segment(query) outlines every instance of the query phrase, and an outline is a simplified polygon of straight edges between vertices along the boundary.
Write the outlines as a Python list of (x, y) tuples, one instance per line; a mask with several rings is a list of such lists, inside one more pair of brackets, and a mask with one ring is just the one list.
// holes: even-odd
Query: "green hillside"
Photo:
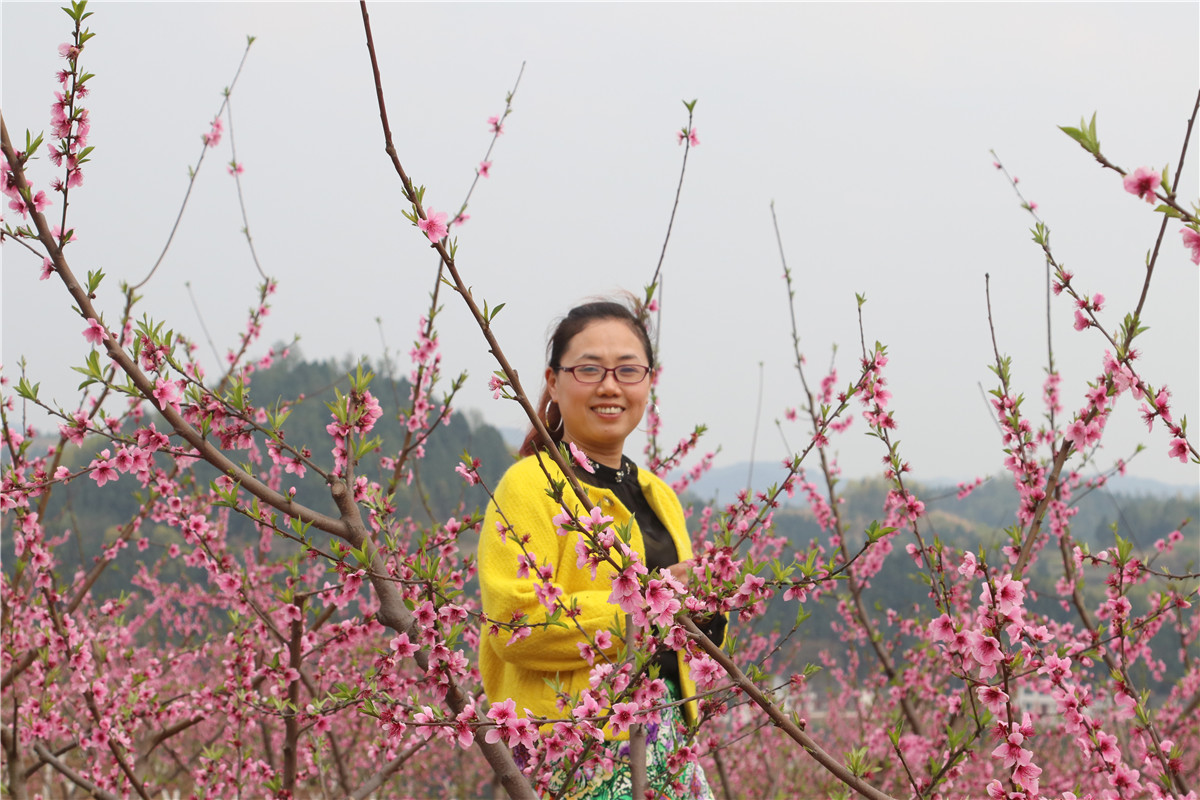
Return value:
[[(487, 496), (480, 487), (468, 487), (454, 468), (466, 450), (481, 461), (480, 474), (493, 486), (514, 458), (498, 431), (475, 414), (453, 413), (448, 425), (439, 426), (424, 443), (424, 458), (412, 460), (414, 479), (397, 487), (395, 502), (399, 515), (441, 521), (462, 509), (470, 511), (487, 503)], [(252, 403), (272, 408), (280, 398), (304, 398), (291, 404), (292, 412), (284, 424), (288, 444), (311, 449), (313, 461), (327, 468), (332, 464), (332, 440), (325, 428), (332, 418), (326, 404), (334, 400), (335, 388), (345, 393), (349, 388), (347, 373), (354, 370), (354, 363), (310, 362), (294, 355), (252, 375), (247, 388)], [(144, 493), (130, 475), (102, 488), (86, 476), (55, 486), (45, 515), (49, 537), (71, 530), (71, 540), (56, 552), (72, 556), (59, 572), (67, 579), (75, 567), (89, 569), (100, 552), (136, 514)], [(382, 437), (381, 451), (363, 458), (358, 472), (386, 484), (389, 477), (379, 467), (379, 454), (397, 455), (406, 431), (396, 418), (396, 402), (408, 403), (410, 383), (377, 375), (370, 388), (385, 410), (370, 435)], [(303, 478), (285, 474), (284, 487), (295, 486), (297, 501), (325, 513), (336, 514), (330, 493), (320, 476), (310, 470)], [(136, 562), (148, 558), (129, 547), (110, 565), (95, 588), (96, 597), (113, 596), (127, 589)], [(80, 448), (68, 443), (61, 462), (74, 472), (87, 466), (97, 453), (113, 445), (94, 436)], [(157, 549), (182, 540), (177, 532), (147, 520), (134, 541), (146, 535)], [(191, 465), (180, 478), (181, 483), (207, 486), (217, 473), (205, 463)], [(250, 522), (234, 515), (230, 522), (230, 540), (257, 541)], [(12, 536), (5, 534), (0, 557), (12, 564)]]

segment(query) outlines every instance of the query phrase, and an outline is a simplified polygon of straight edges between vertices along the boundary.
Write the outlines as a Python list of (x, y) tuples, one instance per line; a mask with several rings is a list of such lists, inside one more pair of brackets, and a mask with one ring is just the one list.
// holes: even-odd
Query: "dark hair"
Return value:
[[(560, 320), (549, 338), (547, 346), (547, 365), (554, 370), (561, 368), (561, 359), (573, 338), (592, 323), (604, 320), (618, 320), (626, 322), (639, 338), (646, 352), (649, 367), (653, 369), (655, 365), (654, 351), (646, 324), (631, 307), (636, 302), (630, 295), (628, 304), (609, 300), (589, 302), (573, 308)], [(561, 414), (557, 404), (551, 401), (548, 386), (544, 386), (536, 410), (557, 445), (561, 440), (563, 431)], [(534, 455), (542, 446), (542, 442), (536, 430), (531, 426), (519, 451), (520, 456)]]

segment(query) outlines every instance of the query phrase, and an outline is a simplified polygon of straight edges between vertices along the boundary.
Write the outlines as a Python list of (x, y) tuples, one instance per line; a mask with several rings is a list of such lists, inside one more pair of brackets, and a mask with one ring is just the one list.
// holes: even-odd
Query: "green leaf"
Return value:
[(868, 526), (865, 532), (869, 542), (875, 542), (887, 535), (896, 531), (898, 528), (880, 526), (878, 521), (872, 521)]
[(72, 367), (72, 369), (86, 376), (87, 380), (80, 384), (78, 388), (83, 389), (95, 382), (102, 381), (103, 377), (99, 364), (99, 351), (93, 349), (89, 354), (86, 360), (86, 367)]
[(1086, 148), (1088, 139), (1085, 131), (1069, 126), (1059, 126), (1060, 131), (1061, 130), (1077, 142)]
[(18, 382), (17, 391), (18, 395), (27, 400), (36, 401), (40, 383), (36, 383), (31, 386), (25, 377), (21, 377)]

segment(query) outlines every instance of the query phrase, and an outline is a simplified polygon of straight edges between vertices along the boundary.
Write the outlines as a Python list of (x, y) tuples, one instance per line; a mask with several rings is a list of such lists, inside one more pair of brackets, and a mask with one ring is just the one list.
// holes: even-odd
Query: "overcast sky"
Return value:
[[(674, 134), (687, 120), (681, 100), (696, 98), (697, 136), (664, 269), (661, 403), (669, 442), (707, 423), (706, 449), (722, 448), (720, 465), (746, 460), (751, 454), (761, 367), (765, 377), (756, 453), (760, 460), (787, 456), (774, 422), (799, 401), (785, 289), (768, 206), (774, 199), (787, 256), (797, 279), (796, 315), (812, 381), (818, 380), (835, 344), (841, 385), (853, 379), (860, 347), (854, 293), (866, 293), (865, 336), (886, 343), (901, 449), (918, 478), (966, 478), (998, 472), (1004, 456), (979, 387), (994, 387), (983, 278), (989, 272), (997, 340), (1036, 419), (1046, 360), (1044, 269), (1026, 214), (988, 155), (994, 147), (1052, 230), (1055, 251), (1082, 290), (1107, 296), (1102, 321), (1113, 328), (1136, 303), (1159, 220), (1055, 127), (1098, 112), (1098, 132), (1107, 157), (1126, 168), (1175, 166), (1198, 87), (1200, 5), (1142, 4), (371, 4), (370, 9), (398, 155), (438, 211), (457, 208), (489, 143), (488, 125), (526, 62), (513, 110), (459, 233), (459, 266), (480, 301), (506, 304), (494, 329), (530, 391), (538, 390), (550, 322), (581, 299), (647, 284), (660, 252), (683, 155)], [(261, 347), (298, 335), (309, 359), (408, 351), (432, 286), (437, 263), (423, 236), (404, 219), (400, 183), (387, 162), (357, 3), (96, 4), (82, 67), (96, 74), (88, 100), (95, 153), (70, 209), (79, 239), (66, 252), (77, 275), (100, 267), (109, 276), (97, 298), (108, 322), (120, 316), (118, 282), (142, 280), (165, 242), (202, 142), (250, 34), (257, 37), (233, 96), (233, 128), (250, 226), (264, 270), (280, 282)], [(206, 160), (175, 243), (144, 294), (140, 311), (204, 342), (186, 282), (221, 353), (236, 343), (258, 280), (242, 236), (227, 136)], [(44, 395), (70, 404), (87, 346), (62, 283), (36, 280), (41, 262), (10, 242), (3, 249), (3, 363), (11, 379), (22, 355)], [(1200, 420), (1198, 273), (1170, 225), (1144, 314), (1142, 376), (1172, 390), (1174, 413)], [(3, 114), (11, 135), (47, 129), (60, 42), (67, 41), (70, 21), (54, 3), (3, 2)], [(524, 426), (517, 405), (491, 399), (485, 383), (495, 366), (460, 299), (446, 292), (439, 326), (446, 373), (471, 372), (458, 406), (479, 409), (494, 425)], [(1098, 462), (1103, 467), (1146, 443), (1130, 473), (1195, 487), (1198, 467), (1168, 460), (1165, 432), (1147, 433), (1127, 396), (1119, 403)], [(1061, 297), (1053, 303), (1053, 342), (1068, 413), (1082, 406), (1086, 383), (1102, 369), (1103, 338), (1071, 329), (1072, 307)], [(883, 453), (860, 419), (835, 443), (847, 476), (876, 474)], [(1180, 194), (1195, 199), (1199, 158), (1194, 137)], [(43, 158), (30, 175), (43, 188), (53, 176)], [(796, 423), (784, 423), (793, 448), (806, 440)]]

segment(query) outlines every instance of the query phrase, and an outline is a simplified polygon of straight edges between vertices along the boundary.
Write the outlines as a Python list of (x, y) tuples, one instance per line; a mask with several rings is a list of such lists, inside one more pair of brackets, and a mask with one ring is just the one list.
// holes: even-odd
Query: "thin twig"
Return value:
[[(190, 171), (189, 182), (177, 216), (162, 250), (147, 276), (138, 283), (131, 287), (131, 291), (135, 291), (145, 285), (153, 276), (165, 257), (171, 245), (180, 223), (198, 175), (199, 170), (209, 146), (206, 139), (196, 164)], [(249, 38), (247, 44), (232, 81), (224, 94), (224, 98), (215, 118), (220, 117), (226, 106), (239, 77), (254, 38)]]
[[(687, 160), (691, 145), (690, 135), (685, 135), (681, 141), (685, 146), (680, 175), (664, 241), (658, 262), (649, 285), (651, 290), (657, 284), (669, 241), (680, 198), (683, 181), (686, 170)], [(687, 127), (687, 133), (691, 134), (694, 113), (695, 99), (691, 104), (685, 103), (689, 111)]]

